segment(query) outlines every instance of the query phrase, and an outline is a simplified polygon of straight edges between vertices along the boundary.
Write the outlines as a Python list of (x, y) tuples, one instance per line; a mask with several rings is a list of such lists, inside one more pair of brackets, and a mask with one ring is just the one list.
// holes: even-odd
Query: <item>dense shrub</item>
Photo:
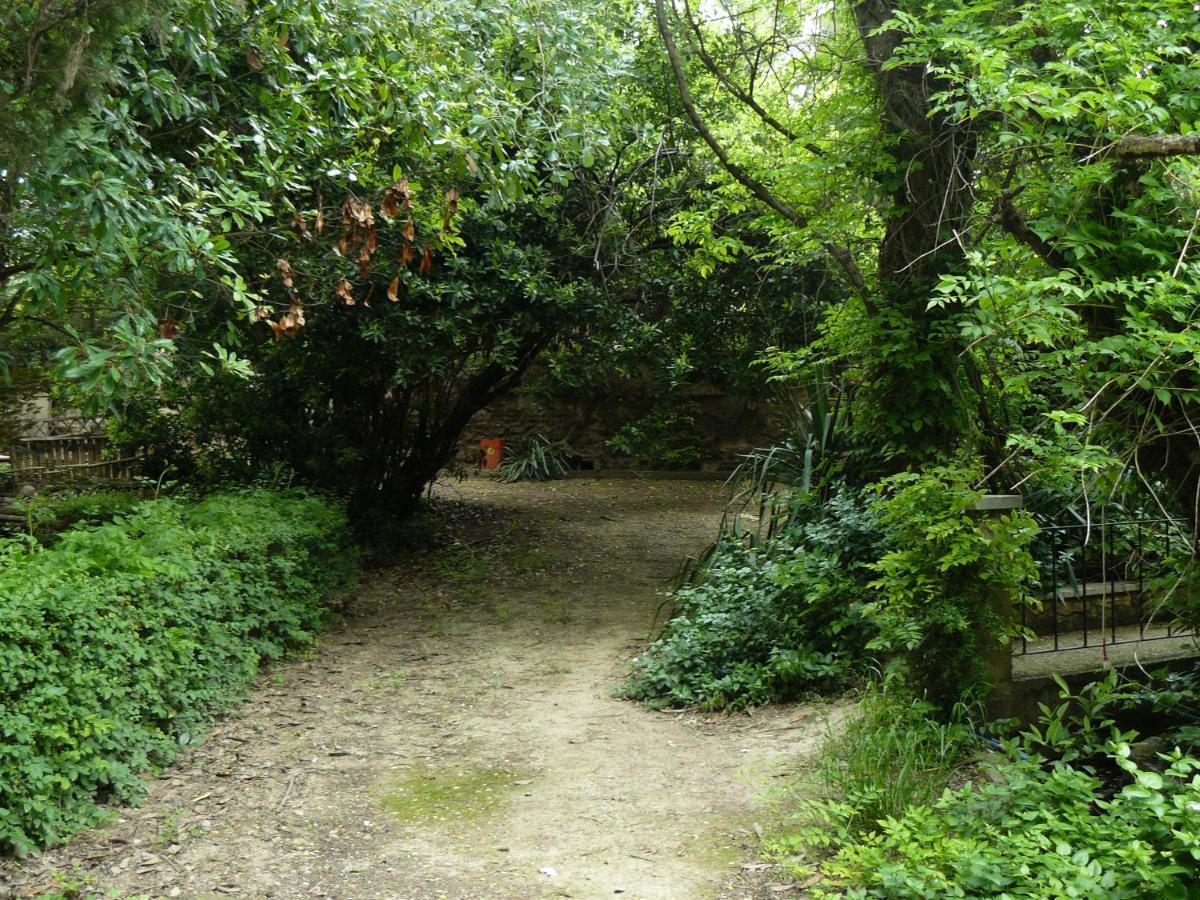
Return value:
[[(939, 725), (907, 704), (876, 695), (847, 732), (827, 745), (822, 773), (830, 798), (801, 802), (796, 829), (771, 842), (773, 850), (813, 886), (812, 896), (904, 898), (946, 897), (1109, 898), (1195, 897), (1200, 886), (1200, 760), (1176, 750), (1136, 762), (1130, 744), (1138, 735), (1118, 729), (1111, 712), (1135, 695), (1115, 692), (1116, 677), (1112, 675), (1071, 698), (1064, 688), (1064, 703), (1043, 709), (1042, 722), (1001, 745), (1003, 752), (973, 765), (963, 759), (962, 727)], [(899, 795), (890, 787), (899, 766), (912, 764), (913, 788)], [(965, 784), (943, 791), (952, 777)], [(898, 802), (880, 805), (881, 796)]]
[(55, 539), (56, 535), (77, 525), (86, 524), (95, 525), (110, 521), (118, 515), (129, 511), (143, 498), (141, 494), (130, 490), (101, 489), (72, 494), (66, 493), (39, 495), (20, 503), (19, 508), (27, 516), (26, 529), (30, 530), (40, 543), (45, 544)]
[(322, 595), (348, 579), (355, 561), (343, 545), (346, 528), (342, 511), (323, 500), (298, 493), (221, 493), (197, 503), (169, 500), (146, 501), (106, 525), (69, 530), (49, 549), (24, 538), (0, 544), (0, 775), (0, 849), (21, 852), (61, 840), (99, 817), (99, 802), (134, 802), (143, 794), (142, 774), (170, 762), (178, 745), (190, 743), (214, 711), (234, 700), (255, 676), (258, 665), (310, 640), (325, 616)]
[(821, 867), (828, 887), (838, 895), (896, 898), (1003, 896), (1037, 898), (1095, 897), (1114, 898), (1196, 897), (1200, 867), (1200, 760), (1174, 755), (1163, 772), (1144, 769), (1128, 758), (1129, 746), (1116, 745), (1112, 758), (1125, 768), (1132, 782), (1111, 796), (1104, 781), (1072, 765), (1040, 766), (1031, 760), (1013, 760), (994, 773), (995, 780), (946, 792), (933, 806), (915, 805), (899, 818), (882, 820), (868, 836), (844, 847)]
[(664, 705), (700, 705), (710, 708), (735, 708), (790, 699), (807, 692), (838, 687), (869, 662), (863, 650), (872, 632), (863, 615), (868, 562), (879, 555), (874, 518), (859, 500), (847, 494), (801, 512), (786, 532), (753, 549), (729, 535), (717, 546), (699, 581), (680, 588), (673, 597), (675, 613), (651, 647), (633, 663), (632, 673), (623, 688), (623, 696)]
[(997, 615), (996, 596), (1016, 597), (1037, 572), (1028, 548), (1038, 530), (1030, 517), (1020, 511), (988, 519), (986, 529), (972, 510), (984, 493), (973, 486), (982, 474), (975, 466), (937, 466), (920, 474), (904, 472), (877, 485), (878, 498), (872, 507), (892, 543), (887, 553), (871, 566), (878, 576), (870, 585), (873, 596), (866, 613), (880, 630), (871, 648), (903, 659), (915, 687), (948, 714), (966, 693), (981, 694), (988, 688), (982, 653), (998, 642), (1006, 641), (1018, 630), (1015, 621), (1004, 621)]

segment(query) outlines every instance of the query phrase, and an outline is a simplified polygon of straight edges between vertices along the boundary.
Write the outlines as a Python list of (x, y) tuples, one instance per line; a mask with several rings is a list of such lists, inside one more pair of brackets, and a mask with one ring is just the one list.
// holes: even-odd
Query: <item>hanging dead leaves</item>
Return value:
[(294, 291), (294, 280), (295, 272), (289, 261), (285, 259), (279, 259), (275, 265), (281, 274), (282, 281), (286, 289), (291, 293)]
[[(396, 261), (402, 271), (416, 262), (419, 276), (431, 276), (434, 265), (434, 247), (429, 244), (418, 246), (413, 204), (413, 190), (407, 179), (400, 178), (384, 191), (378, 206), (379, 217), (386, 223), (396, 223), (400, 227)], [(370, 202), (349, 194), (341, 206), (343, 229), (332, 247), (336, 256), (356, 261), (359, 279), (366, 281), (371, 277), (379, 244), (379, 236), (374, 207)], [(303, 241), (311, 241), (324, 232), (325, 224), (321, 198), (318, 196), (318, 207), (311, 231), (303, 214), (297, 213), (293, 221), (293, 228)], [(443, 233), (450, 232), (459, 211), (460, 193), (456, 187), (446, 191), (441, 224)], [(346, 308), (360, 305), (351, 281), (344, 277), (337, 281), (334, 291), (335, 301)], [(403, 274), (396, 274), (389, 282), (386, 293), (392, 303), (401, 302)], [(291, 292), (293, 273), (280, 268), (286, 286)], [(293, 332), (285, 330), (280, 332), (286, 336)], [(361, 306), (370, 306), (364, 299)], [(302, 314), (298, 325), (303, 326)]]
[(287, 312), (280, 316), (278, 322), (268, 320), (274, 334), (275, 340), (279, 341), (284, 337), (295, 337), (306, 322), (303, 309), (298, 303), (293, 303)]
[(280, 276), (282, 283), (290, 298), (289, 309), (276, 321), (271, 318), (271, 310), (266, 307), (258, 307), (251, 316), (253, 322), (265, 321), (271, 327), (274, 337), (277, 342), (286, 337), (295, 337), (304, 326), (306, 321), (303, 307), (295, 291), (295, 280), (296, 274), (290, 262), (286, 259), (277, 259), (276, 268)]
[(446, 205), (443, 217), (442, 231), (449, 231), (452, 225), (453, 217), (457, 214), (458, 210), (459, 193), (457, 188), (451, 188), (446, 195)]
[(406, 179), (401, 179), (393, 184), (385, 191), (381, 205), (381, 213), (390, 220), (397, 218), (402, 212), (409, 215), (408, 221), (411, 225), (411, 202), (412, 196), (410, 187)]

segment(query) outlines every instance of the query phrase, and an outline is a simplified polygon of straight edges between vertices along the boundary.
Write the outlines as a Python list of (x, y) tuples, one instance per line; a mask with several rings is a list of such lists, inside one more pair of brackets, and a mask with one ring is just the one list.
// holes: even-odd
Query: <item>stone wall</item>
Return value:
[[(539, 434), (552, 441), (565, 441), (577, 455), (577, 464), (584, 468), (617, 468), (638, 467), (639, 461), (615, 451), (608, 442), (622, 427), (636, 423), (652, 412), (661, 397), (648, 382), (630, 381), (612, 389), (587, 395), (580, 393), (549, 397), (529, 389), (519, 388), (475, 416), (464, 431), (460, 444), (459, 461), (472, 466), (480, 462), (479, 441), (484, 438), (502, 438), (510, 447)], [(670, 406), (688, 410), (691, 423), (682, 423), (676, 431), (681, 441), (696, 449), (698, 460), (685, 467), (707, 471), (728, 471), (738, 463), (741, 454), (779, 440), (780, 434), (763, 402), (735, 397), (712, 385), (702, 384), (685, 386), (671, 394)]]

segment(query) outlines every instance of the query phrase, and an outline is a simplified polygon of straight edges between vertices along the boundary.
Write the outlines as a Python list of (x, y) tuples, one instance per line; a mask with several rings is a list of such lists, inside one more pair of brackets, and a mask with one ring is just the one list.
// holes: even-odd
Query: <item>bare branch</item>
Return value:
[[(777, 119), (754, 98), (751, 90), (742, 89), (719, 65), (706, 48), (701, 27), (692, 16), (689, 3), (685, 0), (685, 17), (690, 29), (695, 36), (695, 41), (693, 45), (702, 64), (733, 97), (749, 108), (767, 125), (791, 142), (798, 142), (798, 135)], [(825, 151), (808, 141), (800, 145), (816, 156), (823, 156)]]

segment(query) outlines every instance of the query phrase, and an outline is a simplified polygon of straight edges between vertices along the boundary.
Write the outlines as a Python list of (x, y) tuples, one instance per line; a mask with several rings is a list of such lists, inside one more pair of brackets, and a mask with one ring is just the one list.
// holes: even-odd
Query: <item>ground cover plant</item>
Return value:
[(814, 896), (902, 897), (1189, 897), (1200, 887), (1200, 832), (1195, 815), (1200, 808), (1200, 764), (1189, 745), (1163, 740), (1139, 745), (1137, 732), (1120, 728), (1115, 717), (1148, 692), (1146, 686), (1121, 688), (1114, 673), (1073, 696), (1062, 682), (1063, 703), (1042, 709), (1041, 721), (1008, 740), (985, 739), (974, 730), (977, 714), (965, 706), (947, 726), (926, 715), (910, 715), (918, 706), (901, 694), (873, 691), (849, 728), (826, 745), (818, 771), (829, 797), (799, 801), (796, 828), (770, 841), (772, 851), (812, 886)]
[(143, 501), (106, 524), (69, 529), (47, 548), (28, 538), (9, 539), (0, 546), (0, 765), (0, 849), (21, 852), (61, 841), (102, 816), (101, 804), (136, 801), (143, 793), (143, 775), (170, 763), (178, 747), (199, 739), (212, 715), (245, 692), (262, 664), (310, 641), (327, 617), (323, 596), (346, 583), (354, 568), (354, 552), (345, 545), (346, 519), (338, 504), (307, 494), (249, 490), (217, 494), (198, 501), (163, 499)]
[(797, 698), (805, 694), (842, 687), (871, 664), (865, 647), (875, 630), (865, 614), (870, 565), (881, 553), (875, 518), (863, 499), (846, 494), (821, 505), (796, 497), (793, 522), (785, 531), (761, 544), (749, 546), (733, 530), (724, 533), (691, 580), (672, 594), (673, 614), (653, 644), (633, 662), (630, 676), (621, 689), (624, 696), (661, 705), (699, 705), (711, 708), (738, 708)]
[(120, 514), (129, 511), (146, 496), (140, 491), (116, 486), (102, 489), (72, 492), (41, 494), (19, 501), (14, 509), (25, 516), (24, 531), (37, 539), (42, 544), (50, 543), (60, 533), (80, 524), (96, 524), (109, 521)]

